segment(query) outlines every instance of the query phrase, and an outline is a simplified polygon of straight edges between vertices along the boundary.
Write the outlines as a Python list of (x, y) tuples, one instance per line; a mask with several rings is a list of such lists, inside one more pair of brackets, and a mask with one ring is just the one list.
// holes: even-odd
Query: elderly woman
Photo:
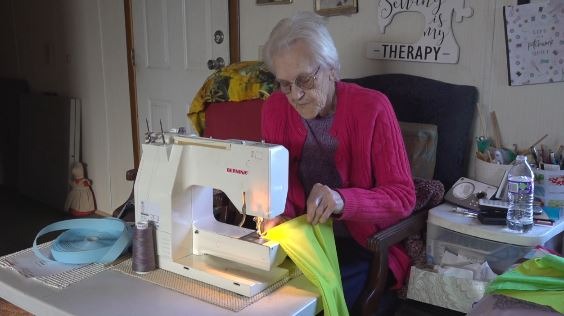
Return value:
[[(415, 192), (409, 164), (399, 126), (392, 107), (386, 96), (374, 90), (339, 81), (340, 65), (335, 45), (321, 17), (311, 12), (301, 12), (292, 17), (281, 20), (273, 29), (264, 47), (264, 61), (276, 77), (281, 90), (272, 94), (264, 104), (262, 115), (262, 136), (267, 142), (284, 145), (290, 152), (289, 189), (284, 216), (292, 218), (306, 213), (310, 224), (324, 223), (331, 216), (334, 221), (334, 231), (345, 297), (350, 311), (364, 287), (368, 274), (372, 255), (366, 248), (368, 238), (378, 231), (391, 225), (410, 214), (415, 202)], [(391, 247), (388, 266), (398, 282), (402, 282), (408, 269), (408, 256), (398, 247)], [(265, 229), (281, 222), (281, 217), (266, 224)]]

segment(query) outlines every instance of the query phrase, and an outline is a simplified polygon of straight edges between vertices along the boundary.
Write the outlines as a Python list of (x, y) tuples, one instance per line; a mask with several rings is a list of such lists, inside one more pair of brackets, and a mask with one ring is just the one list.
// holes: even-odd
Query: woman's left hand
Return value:
[(307, 213), (307, 221), (313, 225), (320, 223), (325, 223), (332, 214), (340, 214), (344, 207), (344, 202), (341, 196), (338, 192), (331, 189), (328, 186), (317, 183), (313, 186), (306, 203)]

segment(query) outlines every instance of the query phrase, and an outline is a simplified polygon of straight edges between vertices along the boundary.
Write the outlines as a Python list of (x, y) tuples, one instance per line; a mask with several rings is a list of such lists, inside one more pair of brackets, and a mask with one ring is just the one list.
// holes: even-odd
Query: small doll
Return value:
[(90, 215), (95, 212), (95, 203), (90, 180), (84, 178), (84, 169), (81, 162), (74, 163), (71, 171), (73, 179), (70, 181), (71, 189), (67, 197), (65, 204), (65, 211), (70, 212), (73, 216), (80, 217), (84, 217)]

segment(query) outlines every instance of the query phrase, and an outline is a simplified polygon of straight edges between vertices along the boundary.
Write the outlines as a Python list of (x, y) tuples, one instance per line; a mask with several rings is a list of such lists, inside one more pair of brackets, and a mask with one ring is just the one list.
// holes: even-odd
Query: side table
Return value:
[[(561, 211), (559, 220), (551, 226), (535, 225), (532, 230), (526, 233), (518, 233), (508, 230), (505, 226), (495, 225), (482, 225), (477, 218), (469, 217), (453, 211), (455, 205), (444, 203), (430, 210), (427, 222), (427, 263), (432, 264), (440, 264), (443, 254), (447, 251), (460, 255), (470, 262), (487, 262), (495, 273), (502, 273), (514, 263), (525, 255), (537, 245), (559, 251), (562, 243), (561, 235), (564, 230), (564, 215)], [(410, 276), (407, 297), (417, 301), (443, 307), (465, 313), (471, 309), (473, 303), (483, 297), (488, 282), (462, 278), (456, 276), (439, 274), (425, 267), (412, 266)]]
[(428, 219), (428, 223), (433, 224), (463, 234), (494, 241), (516, 245), (534, 247), (538, 245), (542, 245), (560, 252), (561, 248), (562, 240), (554, 237), (561, 234), (564, 230), (564, 211), (561, 210), (560, 217), (552, 226), (538, 225), (534, 225), (532, 230), (526, 233), (518, 233), (508, 230), (505, 226), (495, 225), (482, 225), (476, 218), (468, 217), (452, 211), (455, 206), (448, 203), (443, 203), (429, 211)]

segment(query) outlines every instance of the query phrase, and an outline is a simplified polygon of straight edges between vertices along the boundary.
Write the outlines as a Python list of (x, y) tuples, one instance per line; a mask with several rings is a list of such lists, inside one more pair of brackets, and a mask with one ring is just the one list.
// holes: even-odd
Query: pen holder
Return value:
[(478, 159), (476, 159), (475, 170), (475, 180), (494, 186), (499, 187), (502, 180), (506, 171), (512, 167), (511, 163), (507, 165), (491, 163)]

